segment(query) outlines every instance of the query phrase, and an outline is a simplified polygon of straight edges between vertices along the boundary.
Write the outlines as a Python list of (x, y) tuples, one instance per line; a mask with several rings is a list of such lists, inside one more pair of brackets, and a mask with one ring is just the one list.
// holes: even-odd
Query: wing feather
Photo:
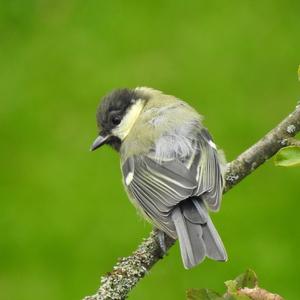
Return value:
[[(191, 147), (191, 151), (188, 156), (179, 159), (177, 154), (175, 153), (173, 158), (155, 158), (152, 153), (141, 156), (132, 156), (127, 159), (122, 166), (124, 181), (126, 187), (137, 203), (137, 207), (142, 207), (143, 212), (160, 228), (176, 239), (176, 231), (171, 216), (171, 212), (180, 202), (193, 196), (201, 196), (210, 209), (215, 210), (219, 209), (222, 192), (223, 180), (217, 151), (213, 145), (212, 139), (206, 129), (201, 129), (194, 137), (190, 139)], [(204, 223), (199, 220), (199, 215), (188, 215), (184, 216), (192, 223)]]

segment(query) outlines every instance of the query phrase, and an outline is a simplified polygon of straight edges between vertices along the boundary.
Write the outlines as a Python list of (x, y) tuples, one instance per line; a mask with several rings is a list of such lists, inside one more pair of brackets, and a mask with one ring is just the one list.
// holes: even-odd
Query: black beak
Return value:
[(92, 145), (90, 149), (90, 151), (93, 151), (105, 144), (107, 142), (111, 135), (107, 134), (106, 135), (102, 133), (100, 133), (100, 134), (95, 140)]

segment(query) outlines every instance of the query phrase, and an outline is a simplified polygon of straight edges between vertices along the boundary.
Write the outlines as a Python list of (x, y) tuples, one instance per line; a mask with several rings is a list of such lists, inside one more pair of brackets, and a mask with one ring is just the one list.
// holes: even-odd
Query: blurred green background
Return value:
[[(111, 270), (118, 257), (129, 255), (150, 231), (150, 226), (140, 219), (127, 199), (121, 183), (118, 155), (107, 147), (98, 152), (90, 153), (88, 149), (96, 134), (95, 111), (101, 96), (116, 87), (150, 86), (178, 96), (187, 101), (206, 117), (206, 123), (218, 144), (225, 150), (228, 160), (233, 159), (274, 126), (293, 109), (299, 97), (297, 70), (300, 59), (299, 17), (300, 1), (116, 1), (88, 0), (84, 1), (0, 0), (0, 134), (1, 138), (0, 157), (1, 162), (0, 187), (0, 299), (39, 299), (50, 300), (80, 299), (95, 292), (102, 274)], [(157, 264), (130, 295), (130, 299), (184, 299), (188, 287), (207, 287), (223, 292), (223, 282), (234, 277), (250, 266), (257, 272), (262, 286), (289, 299), (299, 299), (300, 290), (299, 283), (299, 181), (300, 169), (281, 169), (268, 162), (225, 196), (221, 212), (212, 216), (228, 250), (229, 260), (226, 264), (207, 260), (197, 268), (186, 272), (182, 266), (178, 245), (172, 248), (168, 256)]]

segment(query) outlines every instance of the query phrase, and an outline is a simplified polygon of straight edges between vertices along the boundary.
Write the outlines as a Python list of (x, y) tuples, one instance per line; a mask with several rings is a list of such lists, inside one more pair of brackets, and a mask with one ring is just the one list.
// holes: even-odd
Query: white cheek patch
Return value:
[(215, 143), (211, 140), (208, 142), (209, 145), (216, 150), (217, 148)]
[(131, 106), (121, 122), (116, 128), (112, 131), (113, 135), (118, 137), (122, 140), (124, 140), (129, 133), (134, 124), (138, 118), (144, 106), (144, 101), (140, 99), (139, 99)]
[(134, 175), (133, 171), (132, 173), (131, 171), (126, 177), (125, 182), (127, 186), (129, 186), (133, 179)]

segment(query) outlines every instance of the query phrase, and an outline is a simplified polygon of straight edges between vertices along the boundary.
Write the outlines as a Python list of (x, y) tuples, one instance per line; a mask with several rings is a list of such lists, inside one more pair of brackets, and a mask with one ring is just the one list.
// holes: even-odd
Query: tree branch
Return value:
[[(119, 259), (112, 271), (101, 277), (101, 285), (97, 293), (92, 296), (85, 297), (84, 300), (100, 300), (113, 299), (118, 300), (126, 298), (128, 294), (138, 282), (151, 268), (163, 256), (157, 238), (157, 233), (154, 229), (148, 238), (143, 241), (135, 252), (130, 256)], [(300, 103), (292, 113), (254, 145), (244, 152), (236, 159), (229, 163), (225, 177), (226, 182), (225, 184), (224, 193), (230, 189), (276, 153), (282, 148), (290, 144), (291, 139), (300, 131)], [(173, 245), (175, 241), (166, 236), (166, 246), (167, 250)]]
[(238, 295), (242, 295), (250, 297), (250, 299), (257, 300), (282, 300), (284, 299), (280, 296), (276, 294), (274, 294), (259, 287), (251, 288), (246, 288), (248, 287), (241, 289), (238, 291)]

